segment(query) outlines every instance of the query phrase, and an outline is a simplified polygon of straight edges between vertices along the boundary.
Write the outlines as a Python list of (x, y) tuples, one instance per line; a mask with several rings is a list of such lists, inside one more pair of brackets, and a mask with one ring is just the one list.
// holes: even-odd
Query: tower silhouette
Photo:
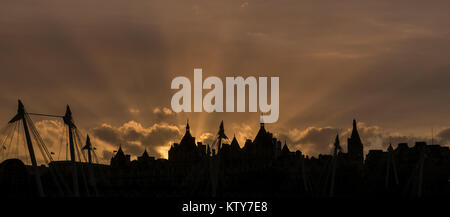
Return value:
[(363, 145), (358, 132), (356, 120), (354, 118), (353, 123), (353, 127), (351, 136), (348, 139), (348, 155), (350, 159), (357, 163), (361, 165), (363, 165), (364, 158), (363, 151)]

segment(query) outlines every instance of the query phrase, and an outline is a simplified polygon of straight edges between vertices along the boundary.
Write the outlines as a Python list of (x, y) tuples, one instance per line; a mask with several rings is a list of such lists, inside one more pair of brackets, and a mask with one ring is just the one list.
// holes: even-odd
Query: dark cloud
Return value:
[(216, 138), (216, 135), (215, 134), (206, 132), (206, 133), (201, 134), (198, 138), (198, 141), (203, 143), (204, 144), (213, 145)]
[(437, 137), (441, 140), (439, 141), (443, 144), (448, 144), (450, 141), (450, 128), (448, 128), (441, 130), (437, 135)]
[(155, 120), (158, 122), (173, 122), (177, 120), (177, 113), (174, 113), (170, 108), (166, 107), (155, 107), (152, 112), (155, 116)]
[(146, 135), (145, 136), (142, 141), (143, 145), (147, 147), (162, 146), (167, 146), (167, 142), (180, 139), (180, 136), (182, 136), (181, 132), (176, 126), (164, 125), (153, 125), (153, 126), (150, 132)]
[(113, 152), (105, 150), (103, 150), (102, 153), (101, 158), (105, 160), (107, 163), (113, 156)]
[(330, 144), (332, 144), (337, 133), (337, 129), (329, 127), (321, 128), (314, 127), (310, 127), (302, 131), (297, 129), (291, 130), (287, 136), (291, 143), (289, 144), (293, 144), (295, 149), (299, 149), (306, 154), (311, 155), (317, 155), (321, 153), (327, 154), (330, 153)]
[(97, 137), (97, 138), (111, 144), (120, 145), (123, 141), (119, 132), (109, 125), (104, 124), (100, 127), (95, 128), (91, 131), (93, 131), (93, 135)]
[(337, 134), (337, 129), (329, 127), (322, 128), (310, 127), (311, 128), (307, 128), (305, 132), (301, 132), (304, 133), (304, 136), (301, 136), (299, 140), (296, 142), (303, 143), (324, 144), (330, 143), (330, 138), (334, 138), (332, 136)]
[[(124, 145), (122, 145), (122, 150), (123, 148), (124, 153), (128, 154), (134, 157), (141, 156), (144, 151), (144, 149), (141, 145), (128, 143)], [(151, 148), (149, 152), (152, 153)], [(155, 157), (159, 157), (161, 156), (157, 156)], [(153, 156), (155, 156), (154, 154)]]

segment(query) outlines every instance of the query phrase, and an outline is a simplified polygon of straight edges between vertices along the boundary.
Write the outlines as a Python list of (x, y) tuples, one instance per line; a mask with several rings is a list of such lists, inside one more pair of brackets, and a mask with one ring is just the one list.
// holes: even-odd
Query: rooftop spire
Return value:
[(186, 129), (185, 135), (183, 137), (181, 142), (179, 143), (190, 143), (193, 139), (193, 138), (190, 132), (189, 120), (187, 120)]
[(342, 150), (342, 149), (340, 145), (339, 134), (337, 134), (335, 139), (334, 146), (334, 153), (335, 155)]
[(282, 150), (282, 151), (285, 155), (286, 154), (290, 153), (290, 151), (286, 143), (286, 139), (283, 147)]
[(122, 149), (121, 145), (120, 143), (119, 148), (116, 153), (113, 157), (114, 158), (121, 157), (125, 157), (125, 155)]
[(234, 135), (232, 142), (231, 143), (231, 147), (234, 148), (239, 149), (240, 147), (238, 142), (235, 136)]
[(360, 140), (360, 138), (357, 128), (357, 123), (355, 119), (353, 119), (353, 128), (351, 136), (351, 138)]
[(351, 136), (348, 139), (347, 147), (348, 153), (349, 158), (353, 160), (358, 163), (359, 166), (362, 166), (364, 163), (364, 146), (362, 143), (359, 133), (358, 134), (357, 123), (355, 119), (353, 121), (353, 128)]
[(264, 121), (262, 116), (261, 115), (260, 122), (260, 128), (263, 129), (264, 129)]
[(223, 120), (222, 120), (219, 127), (218, 136), (219, 139), (227, 139), (229, 138), (225, 135), (224, 128)]
[(186, 130), (186, 132), (189, 132), (190, 131), (189, 120), (190, 119), (187, 119)]
[(149, 157), (148, 153), (146, 149), (146, 147), (142, 155), (144, 157)]
[(388, 152), (392, 152), (393, 151), (393, 147), (391, 143), (388, 148)]

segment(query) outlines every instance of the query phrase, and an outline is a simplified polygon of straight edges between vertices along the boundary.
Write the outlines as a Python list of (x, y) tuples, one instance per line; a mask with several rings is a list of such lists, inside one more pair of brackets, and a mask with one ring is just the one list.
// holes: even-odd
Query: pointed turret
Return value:
[(261, 115), (260, 122), (260, 130), (258, 131), (262, 132), (261, 131), (265, 132), (265, 126), (264, 121), (262, 116)]
[(334, 155), (336, 155), (340, 152), (341, 152), (342, 149), (340, 145), (339, 134), (337, 134), (335, 139), (334, 146)]
[(388, 148), (388, 152), (392, 152), (394, 150), (392, 144), (390, 144)]
[(336, 147), (339, 146), (340, 147), (339, 133), (338, 135), (337, 133), (335, 140), (334, 146)]
[(351, 136), (348, 139), (348, 154), (350, 159), (361, 165), (362, 165), (364, 160), (363, 151), (363, 146), (359, 133), (358, 134), (357, 123), (355, 119), (353, 121), (353, 127)]
[(121, 144), (119, 146), (118, 152), (117, 150), (116, 156), (120, 156), (125, 154), (124, 153), (122, 149)]
[(236, 149), (240, 149), (240, 146), (235, 136), (234, 135), (232, 142), (231, 143), (231, 147), (233, 150)]
[(197, 140), (191, 134), (189, 120), (187, 120), (186, 125), (186, 131), (184, 135), (179, 143), (174, 143), (171, 147), (168, 154), (169, 161), (171, 161), (190, 164), (193, 163), (197, 162), (204, 155), (200, 154), (205, 152), (204, 148), (201, 144), (201, 143), (196, 144), (195, 140)]
[(139, 156), (137, 160), (139, 161), (137, 162), (148, 162), (155, 159), (153, 158), (155, 157), (151, 157), (148, 153), (145, 147), (143, 154), (140, 156)]
[(144, 153), (143, 151), (142, 157), (147, 158), (149, 157), (149, 155), (145, 147)]
[(116, 154), (111, 160), (111, 167), (116, 168), (123, 168), (129, 165), (130, 161), (130, 155), (125, 155), (125, 154), (122, 149), (122, 146), (120, 145), (118, 150)]
[(190, 132), (189, 119), (187, 121), (186, 128), (186, 132)]
[(290, 152), (290, 151), (286, 143), (286, 139), (284, 145), (282, 149), (282, 154), (289, 154)]
[(195, 143), (193, 139), (194, 139), (191, 134), (190, 131), (189, 119), (188, 121), (187, 119), (186, 130), (185, 135), (183, 137), (180, 143), (181, 144), (189, 144), (193, 143), (195, 147)]
[(264, 126), (264, 122), (261, 121), (260, 126), (260, 128), (255, 138), (255, 140), (258, 140), (259, 138), (263, 138), (266, 133), (267, 133)]
[(353, 119), (353, 127), (351, 137), (352, 138), (356, 140), (359, 140), (360, 142), (360, 138), (357, 128), (357, 123), (355, 119)]

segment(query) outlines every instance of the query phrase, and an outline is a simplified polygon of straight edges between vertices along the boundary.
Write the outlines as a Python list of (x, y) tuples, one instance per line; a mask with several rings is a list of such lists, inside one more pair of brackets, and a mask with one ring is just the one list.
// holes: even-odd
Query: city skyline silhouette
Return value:
[[(317, 157), (306, 156), (299, 150), (290, 150), (285, 141), (283, 145), (261, 122), (258, 132), (253, 139), (246, 139), (244, 146), (240, 145), (235, 136), (231, 137), (226, 136), (226, 130), (223, 120), (212, 144), (202, 143), (192, 136), (189, 121), (186, 123), (184, 136), (178, 141), (172, 144), (168, 152), (168, 159), (157, 159), (146, 151), (135, 160), (131, 160), (130, 156), (122, 150), (122, 143), (108, 164), (99, 164), (95, 146), (88, 135), (84, 143), (82, 140), (69, 105), (64, 116), (28, 112), (19, 99), (17, 113), (9, 122), (2, 132), (2, 156), (11, 149), (15, 149), (13, 140), (26, 142), (31, 165), (25, 165), (23, 161), (14, 158), (4, 159), (0, 165), (0, 178), (3, 195), (7, 197), (81, 197), (115, 197), (119, 196), (134, 197), (207, 197), (216, 198), (236, 196), (277, 198), (342, 197), (366, 198), (371, 197), (401, 197), (412, 198), (445, 196), (450, 193), (450, 148), (417, 140), (411, 147), (406, 143), (399, 143), (395, 149), (391, 142), (386, 150), (372, 149), (365, 155), (363, 143), (358, 131), (357, 121), (353, 118), (352, 131), (347, 140), (347, 152), (343, 150), (337, 131), (331, 154), (321, 154)], [(43, 116), (63, 119), (67, 129), (66, 160), (53, 160), (54, 152), (48, 149), (30, 116)], [(36, 156), (40, 152), (47, 165), (38, 165)], [(22, 126), (24, 133), (19, 133)], [(14, 138), (16, 128), (18, 133)]]

